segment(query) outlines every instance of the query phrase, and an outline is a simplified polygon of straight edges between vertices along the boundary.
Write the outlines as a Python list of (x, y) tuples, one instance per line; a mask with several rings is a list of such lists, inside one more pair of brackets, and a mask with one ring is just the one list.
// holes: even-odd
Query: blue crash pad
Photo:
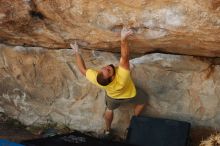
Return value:
[(13, 142), (7, 141), (9, 140), (0, 139), (0, 146), (23, 146), (25, 145), (18, 144)]

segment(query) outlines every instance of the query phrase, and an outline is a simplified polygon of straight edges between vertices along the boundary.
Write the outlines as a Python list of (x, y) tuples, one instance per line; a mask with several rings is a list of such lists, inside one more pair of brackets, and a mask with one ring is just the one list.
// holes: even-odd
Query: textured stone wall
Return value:
[[(99, 134), (103, 131), (104, 125), (103, 114), (105, 109), (104, 96), (104, 92), (90, 83), (81, 75), (77, 69), (73, 55), (69, 49), (57, 50), (50, 50), (39, 47), (28, 47), (0, 45), (0, 112), (3, 112), (27, 125), (32, 126), (51, 123), (57, 123), (75, 129), (82, 131), (92, 131)], [(219, 123), (220, 119), (219, 101), (220, 99), (220, 68), (216, 59), (204, 58), (154, 53), (130, 60), (134, 67), (132, 70), (132, 75), (136, 84), (144, 89), (148, 95), (148, 104), (143, 114), (148, 116), (159, 117), (188, 121), (192, 123), (193, 127), (198, 126), (220, 129)], [(109, 53), (92, 51), (83, 51), (82, 55), (85, 59), (86, 65), (97, 69), (106, 64), (118, 62), (118, 55)], [(113, 122), (113, 127), (116, 131), (118, 135), (123, 136), (133, 112), (132, 105), (125, 105), (115, 111), (115, 118)]]
[(123, 25), (128, 25), (132, 27), (135, 32), (134, 36), (130, 38), (131, 51), (142, 53), (155, 51), (162, 52), (205, 56), (220, 57), (220, 7), (219, 0), (157, 0), (106, 0), (9, 0), (0, 0), (0, 42), (8, 44), (26, 46), (40, 46), (50, 48), (65, 48), (69, 47), (69, 42), (76, 40), (84, 47), (88, 49), (96, 49), (108, 51), (117, 51), (120, 44), (119, 33)]
[[(104, 105), (104, 98), (100, 98), (105, 93), (88, 83), (84, 77), (77, 70), (71, 50), (62, 50), (54, 51), (41, 48), (27, 48), (18, 46), (16, 47), (12, 47), (1, 45), (0, 54), (0, 70), (0, 97), (1, 111), (27, 125), (33, 125), (46, 124), (49, 122), (56, 122), (78, 130), (100, 130), (103, 121), (102, 116), (105, 109)], [(102, 56), (98, 53), (85, 52), (83, 54), (86, 59), (85, 60), (89, 66), (95, 66), (99, 67), (105, 63), (114, 61), (115, 57), (110, 54), (102, 53)]]
[[(107, 64), (113, 63), (117, 64), (119, 59), (117, 54), (95, 51), (120, 52), (120, 32), (124, 24), (130, 26), (135, 34), (128, 39), (131, 53), (149, 54), (130, 60), (133, 65), (132, 76), (136, 84), (146, 91), (148, 100), (146, 109), (144, 110), (143, 115), (187, 121), (192, 124), (192, 135), (198, 140), (216, 130), (220, 130), (220, 89), (220, 36), (220, 0), (214, 0), (0, 0), (0, 112), (20, 121), (24, 124), (30, 126), (41, 126), (55, 123), (58, 125), (82, 131), (91, 131), (101, 135), (105, 126), (103, 116), (105, 110), (104, 91), (88, 82), (77, 69), (71, 50), (67, 49), (70, 42), (77, 41), (81, 48), (85, 48), (82, 52), (88, 67), (92, 67), (98, 69)], [(115, 111), (115, 118), (112, 126), (118, 136), (123, 137), (133, 112), (133, 105), (125, 105)], [(180, 55), (159, 54), (161, 53), (179, 54)]]

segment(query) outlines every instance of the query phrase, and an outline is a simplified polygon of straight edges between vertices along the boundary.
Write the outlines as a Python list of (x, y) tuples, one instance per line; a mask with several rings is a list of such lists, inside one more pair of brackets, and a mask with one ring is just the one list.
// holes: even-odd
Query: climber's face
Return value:
[(100, 72), (102, 72), (103, 76), (105, 79), (110, 78), (112, 78), (115, 74), (115, 69), (114, 65), (111, 64), (106, 66), (102, 68), (101, 68)]

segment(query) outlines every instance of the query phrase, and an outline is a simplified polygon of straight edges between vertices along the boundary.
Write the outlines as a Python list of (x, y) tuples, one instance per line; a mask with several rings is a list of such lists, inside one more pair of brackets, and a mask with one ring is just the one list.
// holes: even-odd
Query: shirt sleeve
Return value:
[(88, 80), (94, 84), (97, 84), (97, 80), (96, 80), (98, 72), (95, 70), (91, 69), (87, 69), (86, 73), (86, 77)]
[(120, 83), (123, 84), (127, 84), (125, 83), (129, 80), (127, 79), (130, 79), (130, 70), (128, 70), (120, 66), (118, 68), (118, 75), (120, 79)]

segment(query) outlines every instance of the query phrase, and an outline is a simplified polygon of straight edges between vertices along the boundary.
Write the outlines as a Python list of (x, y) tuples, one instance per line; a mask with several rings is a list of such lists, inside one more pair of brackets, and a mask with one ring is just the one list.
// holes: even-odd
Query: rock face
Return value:
[[(0, 111), (16, 119), (27, 125), (38, 125), (50, 123), (57, 123), (75, 129), (82, 131), (92, 131), (97, 133), (101, 133), (104, 127), (103, 113), (105, 109), (104, 96), (104, 92), (87, 81), (79, 72), (76, 67), (75, 62), (70, 50), (65, 49), (61, 50), (49, 50), (38, 47), (13, 47), (0, 44)], [(135, 66), (132, 70), (132, 75), (136, 84), (145, 90), (148, 95), (148, 104), (143, 114), (148, 116), (161, 117), (187, 121), (191, 122), (193, 126), (201, 126), (219, 129), (220, 115), (219, 105), (220, 95), (220, 68), (213, 59), (203, 59), (194, 57), (175, 55), (157, 54), (146, 55), (130, 61)], [(114, 54), (101, 52), (83, 51), (82, 55), (84, 56), (87, 67), (99, 68), (106, 64), (118, 62), (118, 58)], [(115, 118), (113, 122), (113, 127), (121, 137), (124, 135), (124, 131), (127, 127), (130, 119), (133, 113), (132, 105), (125, 105), (115, 111)]]
[(10, 1), (0, 0), (0, 42), (13, 45), (40, 46), (50, 48), (64, 48), (69, 47), (69, 42), (76, 40), (84, 47), (88, 49), (96, 49), (108, 51), (118, 51), (119, 43), (119, 33), (123, 25), (128, 25), (132, 27), (135, 32), (134, 36), (130, 38), (132, 52), (144, 53), (153, 51), (205, 56), (209, 56), (213, 57), (220, 56), (220, 5), (219, 0), (181, 0), (177, 1), (167, 0), (117, 0), (106, 1), (102, 0), (91, 1), (91, 0), (29, 0), (12, 0)]
[[(104, 105), (104, 92), (102, 92), (97, 88), (88, 83), (84, 77), (77, 70), (71, 50), (59, 50), (61, 51), (48, 50), (40, 48), (31, 48), (17, 47), (11, 48), (7, 46), (1, 45), (0, 78), (0, 97), (1, 111), (14, 118), (17, 119), (26, 125), (44, 124), (55, 121), (66, 126), (76, 129), (93, 131), (102, 129), (101, 124), (102, 126), (103, 120), (102, 115), (105, 109)], [(114, 61), (115, 57), (113, 57), (109, 54), (102, 53), (102, 57), (97, 53), (84, 52), (84, 56), (89, 66), (98, 66), (105, 65), (99, 62), (105, 63)], [(109, 58), (106, 62), (105, 58)]]

